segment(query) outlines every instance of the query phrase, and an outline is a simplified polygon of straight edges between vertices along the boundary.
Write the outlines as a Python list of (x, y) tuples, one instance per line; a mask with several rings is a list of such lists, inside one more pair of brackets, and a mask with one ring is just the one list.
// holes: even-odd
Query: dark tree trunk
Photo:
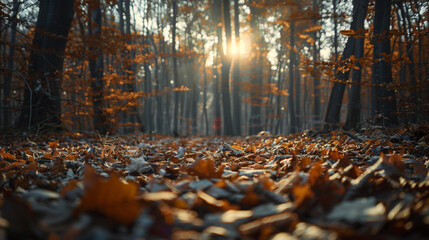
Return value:
[(296, 58), (294, 62), (295, 62), (295, 70), (294, 68), (295, 74), (295, 102), (296, 122), (296, 130), (299, 131), (301, 130), (302, 124), (302, 120), (304, 119), (301, 114), (302, 114), (301, 109), (301, 79), (300, 75), (299, 68), (297, 63), (299, 62), (299, 54), (297, 54), (298, 56), (295, 56)]
[(339, 56), (338, 49), (338, 29), (337, 12), (337, 1), (339, 0), (333, 0), (333, 10), (334, 28), (334, 51), (335, 61), (338, 61), (338, 54)]
[[(241, 135), (241, 109), (240, 86), (240, 57), (235, 55), (233, 66), (233, 90), (232, 103), (233, 131), (234, 135)], [(234, 0), (234, 23), (235, 37), (236, 47), (240, 46), (239, 45), (240, 39), (239, 16), (239, 7), (238, 0)]]
[(29, 70), (29, 79), (27, 79), (23, 107), (18, 124), (19, 128), (29, 128), (34, 127), (40, 124), (44, 124), (56, 129), (61, 128), (61, 107), (60, 90), (65, 48), (67, 42), (67, 38), (74, 12), (74, 0), (40, 0), (40, 5), (34, 38), (33, 39)]
[(296, 118), (295, 109), (294, 84), (294, 77), (296, 54), (294, 50), (295, 40), (295, 23), (292, 21), (290, 24), (290, 42), (289, 73), (289, 90), (288, 105), (290, 121), (290, 128), (289, 132), (294, 134), (297, 130)]
[[(213, 73), (214, 81), (213, 79), (214, 88), (213, 86), (214, 96), (214, 111), (213, 128), (215, 136), (221, 135), (222, 125), (220, 102), (219, 83), (219, 79), (218, 68), (214, 66), (219, 66), (219, 56), (221, 56), (223, 51), (222, 44), (222, 37), (218, 37), (218, 41), (216, 45), (216, 57), (213, 64)], [(222, 27), (219, 23), (221, 20), (222, 9), (220, 0), (213, 3), (213, 11), (214, 20), (216, 28), (216, 36), (222, 35)]]
[(261, 93), (257, 91), (262, 87), (262, 62), (260, 62), (262, 52), (260, 48), (262, 47), (263, 40), (263, 36), (261, 36), (261, 32), (258, 25), (258, 21), (257, 16), (259, 16), (259, 10), (254, 6), (250, 6), (250, 11), (253, 16), (250, 21), (251, 28), (253, 31), (253, 40), (259, 45), (259, 49), (255, 49), (255, 53), (252, 59), (252, 63), (251, 76), (250, 75), (252, 85), (254, 89), (251, 91), (250, 96), (251, 99), (250, 104), (249, 129), (249, 135), (253, 135), (258, 133), (262, 130), (261, 121)]
[(390, 54), (390, 40), (389, 35), (390, 22), (391, 0), (375, 0), (375, 11), (374, 28), (375, 42), (373, 56), (374, 61), (372, 82), (375, 86), (373, 88), (373, 117), (376, 118), (376, 122), (385, 126), (393, 126), (397, 124), (397, 118), (395, 114), (396, 108), (396, 100), (394, 91), (392, 89), (388, 89), (390, 84), (392, 83), (392, 72), (390, 63), (384, 60), (382, 55), (387, 56)]
[[(406, 44), (406, 56), (409, 61), (407, 65), (409, 73), (410, 81), (410, 88), (414, 88), (417, 82), (416, 81), (415, 64), (413, 51), (413, 47), (412, 33), (413, 26), (412, 26), (408, 9), (405, 12), (404, 8), (404, 4), (400, 1), (398, 1), (399, 8), (401, 12), (402, 17), (403, 27)], [(417, 103), (417, 95), (416, 91), (409, 91), (408, 100), (409, 107), (412, 112), (409, 117), (409, 122), (416, 123), (417, 119), (417, 114), (418, 110)], [(406, 75), (405, 68), (404, 70), (404, 75)]]
[[(177, 20), (178, 4), (178, 0), (172, 0), (173, 5), (173, 9), (172, 30), (172, 44), (173, 66), (174, 87), (179, 89), (180, 85), (180, 84), (178, 76), (177, 61), (176, 46), (176, 37), (177, 25), (176, 27)], [(179, 132), (178, 126), (179, 118), (179, 92), (175, 90), (174, 95), (174, 105), (173, 126), (173, 134), (178, 136)]]
[[(222, 4), (223, 6), (223, 16), (226, 41), (226, 54), (221, 50), (222, 65), (221, 69), (222, 73), (221, 87), (222, 91), (222, 97), (223, 117), (224, 135), (228, 136), (233, 135), (232, 125), (231, 106), (230, 91), (229, 78), (231, 63), (231, 38), (232, 40), (231, 33), (230, 6), (230, 0), (223, 0)], [(222, 33), (218, 37), (218, 41), (222, 44)]]
[[(89, 66), (90, 70), (91, 82), (91, 88), (92, 100), (94, 108), (94, 115), (93, 119), (94, 129), (98, 131), (101, 134), (106, 134), (108, 130), (107, 120), (104, 109), (104, 83), (103, 78), (104, 72), (104, 68), (103, 64), (104, 58), (101, 48), (97, 47), (93, 44), (90, 48), (90, 53), (91, 53)], [(96, 39), (101, 39), (101, 31), (102, 25), (101, 14), (102, 16), (101, 8), (101, 4), (99, 0), (94, 0), (94, 5), (90, 5), (90, 21), (89, 32), (95, 44)], [(98, 46), (102, 45), (99, 42), (97, 45)]]
[[(355, 36), (355, 40), (354, 55), (357, 60), (355, 64), (358, 69), (352, 69), (352, 79), (353, 83), (351, 86), (351, 91), (349, 97), (347, 113), (346, 127), (350, 129), (358, 129), (360, 124), (361, 102), (360, 98), (361, 94), (361, 87), (362, 67), (359, 61), (361, 59), (364, 57), (364, 36), (359, 36)], [(364, 21), (358, 21), (356, 24), (356, 28), (359, 32), (359, 28), (363, 32), (359, 35), (363, 35), (364, 30)], [(363, 6), (362, 7), (362, 11), (366, 13), (368, 6), (368, 0), (362, 2)]]
[[(313, 45), (313, 80), (314, 108), (314, 120), (316, 129), (319, 129), (321, 124), (320, 113), (321, 113), (320, 106), (320, 76), (318, 68), (319, 50), (320, 50), (317, 46), (317, 32), (315, 31), (313, 36), (314, 40)], [(319, 11), (319, 6), (318, 8), (317, 0), (313, 0), (313, 11)], [(314, 20), (315, 25), (317, 21), (318, 20)]]
[[(335, 82), (331, 92), (330, 98), (328, 103), (326, 116), (325, 121), (325, 130), (337, 128), (339, 126), (340, 116), (340, 112), (345, 89), (345, 84), (344, 82), (348, 80), (350, 70), (345, 71), (338, 71), (335, 75)], [(353, 15), (353, 19), (351, 25), (351, 30), (357, 31), (357, 26), (362, 26), (366, 16), (367, 8), (368, 4), (368, 0), (354, 0)], [(356, 42), (355, 36), (350, 36), (347, 41), (345, 49), (340, 60), (341, 64), (340, 67), (345, 67), (346, 61), (353, 54)]]
[(13, 7), (12, 14), (10, 22), (10, 38), (9, 53), (6, 73), (5, 75), (3, 88), (4, 94), (3, 116), (4, 120), (3, 121), (5, 125), (1, 127), (6, 127), (10, 125), (11, 120), (10, 115), (10, 99), (11, 95), (10, 94), (12, 90), (11, 87), (12, 78), (14, 70), (14, 64), (15, 48), (16, 36), (17, 18), (21, 2), (17, 0), (13, 0)]

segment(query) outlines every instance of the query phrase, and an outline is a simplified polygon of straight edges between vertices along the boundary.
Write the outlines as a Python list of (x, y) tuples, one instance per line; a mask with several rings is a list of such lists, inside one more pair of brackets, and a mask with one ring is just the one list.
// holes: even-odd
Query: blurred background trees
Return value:
[(46, 128), (119, 133), (143, 132), (176, 135), (250, 135), (264, 130), (276, 134), (294, 133), (305, 129), (334, 129), (340, 127), (358, 129), (369, 124), (392, 126), (427, 121), (429, 109), (429, 63), (428, 2), (421, 1), (356, 0), (352, 1), (326, 0), (285, 1), (277, 0), (72, 0), (65, 1), (35, 0), (1, 0), (0, 5), (0, 85), (0, 126), (3, 131), (14, 129), (40, 131)]

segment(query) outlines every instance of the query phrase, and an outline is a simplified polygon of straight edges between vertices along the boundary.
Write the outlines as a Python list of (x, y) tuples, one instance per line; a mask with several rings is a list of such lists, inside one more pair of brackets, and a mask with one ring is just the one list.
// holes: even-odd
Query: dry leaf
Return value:
[(106, 179), (96, 173), (95, 169), (86, 164), (83, 182), (85, 189), (85, 193), (75, 211), (77, 213), (95, 211), (100, 213), (111, 219), (127, 225), (133, 223), (139, 215), (142, 207), (136, 198), (138, 191), (138, 186), (134, 184), (125, 182), (124, 180), (120, 179), (118, 175), (113, 174), (110, 178)]
[(200, 178), (220, 178), (222, 175), (224, 167), (224, 165), (221, 165), (216, 171), (216, 168), (214, 164), (214, 160), (211, 158), (204, 158), (206, 159), (201, 159), (196, 161), (194, 165), (190, 168), (190, 171)]

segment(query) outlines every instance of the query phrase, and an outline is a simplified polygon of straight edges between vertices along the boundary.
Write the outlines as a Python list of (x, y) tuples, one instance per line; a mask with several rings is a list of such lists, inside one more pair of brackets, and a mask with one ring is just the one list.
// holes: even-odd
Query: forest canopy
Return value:
[(1, 0), (0, 5), (0, 77), (1, 81), (0, 122), (1, 130), (43, 131), (60, 130), (97, 131), (102, 134), (143, 132), (181, 136), (198, 135), (253, 135), (265, 130), (275, 134), (294, 133), (308, 128), (329, 130), (341, 127), (356, 129), (372, 124), (390, 126), (422, 122), (428, 118), (429, 66), (428, 2), (419, 0), (398, 1), (376, 0), (333, 1), (315, 0), (295, 1), (263, 0), (95, 0)]

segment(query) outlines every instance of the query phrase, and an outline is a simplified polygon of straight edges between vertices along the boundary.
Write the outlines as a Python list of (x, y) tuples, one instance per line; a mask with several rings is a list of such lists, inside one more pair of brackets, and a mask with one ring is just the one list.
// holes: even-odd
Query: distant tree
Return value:
[(67, 41), (68, 34), (73, 17), (74, 11), (74, 0), (40, 0), (39, 12), (33, 40), (28, 73), (29, 78), (25, 82), (26, 85), (22, 112), (19, 118), (18, 126), (21, 128), (29, 128), (34, 127), (40, 124), (44, 124), (56, 129), (61, 128), (61, 80), (64, 57), (64, 52)]
[(289, 28), (290, 28), (290, 41), (289, 68), (289, 90), (288, 105), (290, 121), (290, 127), (289, 131), (290, 133), (294, 133), (298, 130), (297, 127), (295, 108), (295, 96), (294, 92), (295, 88), (295, 79), (294, 75), (295, 69), (296, 54), (294, 49), (295, 47), (295, 22), (291, 21)]

